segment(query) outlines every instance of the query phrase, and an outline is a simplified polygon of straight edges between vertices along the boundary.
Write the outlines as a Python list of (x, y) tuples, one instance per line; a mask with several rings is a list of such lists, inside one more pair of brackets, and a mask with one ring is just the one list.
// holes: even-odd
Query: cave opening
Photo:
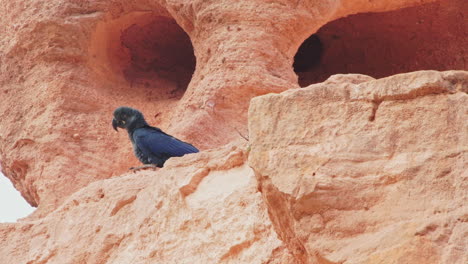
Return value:
[(313, 34), (302, 43), (297, 52), (294, 58), (293, 68), (296, 73), (306, 72), (313, 69), (313, 68), (318, 66), (323, 53), (323, 46), (321, 41), (317, 34)]
[(299, 86), (303, 87), (324, 81), (334, 74), (343, 74), (356, 73), (368, 75), (375, 78), (381, 78), (401, 73), (423, 70), (466, 70), (468, 66), (468, 39), (466, 35), (467, 22), (460, 10), (464, 9), (462, 0), (450, 0), (437, 2), (391, 11), (379, 13), (364, 13), (352, 15), (329, 22), (303, 42), (295, 55), (293, 67), (298, 77)]
[(121, 31), (120, 39), (120, 43), (127, 55), (125, 62), (121, 67), (124, 77), (130, 84), (133, 88), (142, 86), (146, 89), (156, 88), (161, 97), (170, 98), (181, 98), (190, 82), (196, 66), (196, 60), (192, 44), (190, 39), (186, 32), (171, 18), (163, 16), (156, 16), (146, 23), (134, 23)]

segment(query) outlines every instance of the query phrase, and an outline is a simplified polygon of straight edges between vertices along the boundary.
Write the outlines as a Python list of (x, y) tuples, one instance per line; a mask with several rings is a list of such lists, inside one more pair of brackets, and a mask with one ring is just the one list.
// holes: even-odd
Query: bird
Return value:
[(196, 153), (200, 152), (197, 148), (190, 144), (180, 140), (164, 132), (160, 129), (149, 125), (140, 111), (130, 107), (123, 106), (116, 108), (113, 114), (112, 126), (117, 132), (119, 128), (126, 129), (133, 147), (135, 156), (145, 165), (136, 167), (129, 168), (132, 170), (136, 170), (153, 167), (162, 168), (167, 160), (172, 157), (180, 157), (186, 154)]

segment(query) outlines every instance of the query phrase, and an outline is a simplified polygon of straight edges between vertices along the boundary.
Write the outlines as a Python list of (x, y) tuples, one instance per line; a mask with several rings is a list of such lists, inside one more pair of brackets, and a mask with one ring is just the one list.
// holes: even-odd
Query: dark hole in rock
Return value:
[(322, 57), (323, 49), (322, 43), (317, 35), (313, 34), (302, 43), (297, 52), (294, 58), (293, 68), (296, 73), (300, 72), (304, 72), (309, 70), (319, 65), (321, 57)]
[(195, 69), (196, 61), (194, 54), (193, 47), (189, 37), (179, 25), (171, 18), (159, 16), (147, 24), (143, 25), (134, 24), (123, 30), (120, 39), (122, 45), (128, 50), (130, 59), (127, 65), (124, 65), (123, 72), (125, 79), (130, 82), (131, 86), (155, 87), (161, 92), (169, 93), (176, 97), (181, 97), (189, 84)]
[[(460, 0), (447, 0), (392, 11), (379, 13), (365, 13), (353, 15), (329, 22), (317, 31), (314, 35), (322, 44), (323, 54), (318, 60), (310, 59), (300, 54), (303, 47), (307, 47), (306, 40), (299, 50), (295, 58), (295, 71), (299, 78), (299, 85), (303, 87), (324, 81), (332, 75), (354, 73), (366, 74), (375, 78), (381, 78), (401, 73), (422, 70), (466, 70), (468, 59), (468, 39), (466, 35), (466, 18), (461, 10), (465, 9), (466, 1)], [(296, 71), (296, 64), (302, 65), (299, 61), (299, 56), (309, 60), (309, 67), (299, 67)]]

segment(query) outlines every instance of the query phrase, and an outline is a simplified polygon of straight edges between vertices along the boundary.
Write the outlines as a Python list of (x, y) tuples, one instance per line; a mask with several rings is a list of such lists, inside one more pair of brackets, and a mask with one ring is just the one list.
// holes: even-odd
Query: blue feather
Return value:
[(136, 109), (123, 106), (117, 108), (114, 112), (114, 117), (112, 121), (112, 126), (117, 132), (119, 127), (127, 130), (127, 131), (133, 146), (135, 154), (140, 161), (145, 164), (152, 164), (162, 168), (166, 160), (172, 157), (179, 157), (186, 154), (199, 152), (199, 150), (190, 144), (177, 139), (165, 133), (159, 128), (150, 126), (145, 120), (142, 113)]
[[(199, 150), (190, 144), (177, 139), (165, 133), (159, 129), (148, 126), (141, 128), (135, 129), (132, 136), (136, 149), (135, 151), (137, 155), (143, 163), (152, 164), (156, 164), (162, 167), (165, 161), (171, 157), (179, 157), (186, 154), (199, 152)], [(142, 153), (138, 153), (139, 150)]]

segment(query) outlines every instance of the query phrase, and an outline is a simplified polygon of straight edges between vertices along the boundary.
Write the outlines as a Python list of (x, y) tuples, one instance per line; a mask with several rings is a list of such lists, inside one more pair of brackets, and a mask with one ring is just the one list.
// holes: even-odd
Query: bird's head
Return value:
[(112, 125), (115, 130), (118, 131), (117, 127), (118, 128), (122, 128), (128, 130), (132, 128), (136, 128), (141, 125), (145, 125), (146, 123), (143, 116), (141, 112), (133, 108), (122, 106), (123, 107), (118, 107), (114, 112), (114, 117), (112, 121)]

